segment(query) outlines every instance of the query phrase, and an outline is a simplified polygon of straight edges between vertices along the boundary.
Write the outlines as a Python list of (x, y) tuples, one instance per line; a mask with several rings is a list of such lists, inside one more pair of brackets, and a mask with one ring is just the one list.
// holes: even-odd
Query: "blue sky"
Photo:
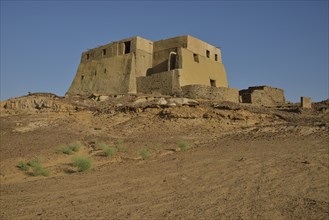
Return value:
[(241, 89), (256, 85), (268, 85), (285, 89), (286, 99), (298, 103), (300, 96), (310, 96), (315, 101), (320, 101), (328, 98), (328, 0), (296, 1), (161, 1), (1, 1), (1, 100), (34, 92), (51, 92), (64, 96), (75, 75), (82, 51), (110, 42), (137, 35), (152, 40), (158, 40), (176, 36), (189, 34), (221, 48), (223, 59), (227, 72), (230, 87)]

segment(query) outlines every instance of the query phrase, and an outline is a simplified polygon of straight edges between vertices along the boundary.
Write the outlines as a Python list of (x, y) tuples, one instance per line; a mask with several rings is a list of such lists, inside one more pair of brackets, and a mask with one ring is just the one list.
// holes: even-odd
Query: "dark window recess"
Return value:
[(86, 59), (89, 60), (90, 59), (90, 55), (88, 54), (86, 54)]
[(195, 62), (199, 63), (199, 58), (198, 54), (193, 54), (194, 60)]
[(219, 55), (215, 54), (215, 61), (218, 61), (218, 56)]
[(124, 49), (124, 53), (126, 54), (130, 53), (131, 49), (131, 42), (129, 41), (125, 42), (124, 43), (124, 47), (125, 45)]
[(97, 71), (95, 71), (94, 73), (95, 77), (97, 75)]
[(103, 49), (103, 55), (105, 56), (107, 51), (105, 50), (107, 49)]
[(106, 67), (104, 70), (104, 73), (108, 72), (107, 71)]
[(206, 54), (207, 58), (210, 58), (210, 51), (208, 50), (206, 50)]
[(214, 80), (210, 79), (210, 83), (211, 87), (216, 87), (216, 80)]
[(84, 75), (81, 75), (81, 82), (84, 78)]
[(176, 54), (171, 54), (170, 57), (170, 70), (172, 70), (176, 68)]

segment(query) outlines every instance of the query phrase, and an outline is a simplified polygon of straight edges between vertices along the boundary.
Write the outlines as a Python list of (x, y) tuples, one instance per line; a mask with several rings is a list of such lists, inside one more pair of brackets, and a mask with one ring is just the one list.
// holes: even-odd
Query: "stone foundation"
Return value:
[(218, 101), (228, 101), (238, 103), (239, 101), (239, 94), (238, 89), (233, 88), (217, 87), (213, 87), (202, 85), (186, 85), (181, 88), (182, 90), (181, 96), (184, 97), (195, 99), (206, 99)]
[(180, 94), (180, 87), (178, 79), (179, 70), (173, 70), (171, 71), (163, 72), (150, 75), (151, 76), (142, 77), (138, 77), (136, 81), (137, 85), (137, 92), (146, 94), (171, 95), (175, 96)]

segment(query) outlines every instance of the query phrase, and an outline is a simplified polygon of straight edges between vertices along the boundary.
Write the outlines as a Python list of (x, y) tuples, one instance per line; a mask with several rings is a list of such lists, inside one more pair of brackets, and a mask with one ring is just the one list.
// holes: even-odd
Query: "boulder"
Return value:
[(199, 102), (195, 100), (186, 98), (171, 98), (170, 100), (169, 98), (169, 103), (174, 103), (179, 106), (185, 105), (192, 106), (199, 105)]
[(160, 98), (157, 102), (158, 105), (166, 105), (168, 103), (164, 98)]

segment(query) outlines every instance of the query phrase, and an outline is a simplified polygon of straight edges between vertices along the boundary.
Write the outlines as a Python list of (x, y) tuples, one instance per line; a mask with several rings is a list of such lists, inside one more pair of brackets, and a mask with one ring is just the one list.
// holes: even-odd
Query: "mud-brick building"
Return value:
[(106, 95), (111, 94), (123, 94), (132, 93), (157, 94), (181, 96), (185, 94), (199, 94), (204, 95), (210, 92), (215, 94), (215, 99), (239, 102), (239, 95), (237, 89), (229, 89), (227, 79), (225, 68), (222, 62), (222, 58), (220, 49), (194, 37), (187, 35), (153, 42), (137, 36), (110, 43), (84, 52), (82, 54), (80, 63), (75, 77), (67, 93), (69, 95), (88, 95), (94, 93), (102, 94)]

